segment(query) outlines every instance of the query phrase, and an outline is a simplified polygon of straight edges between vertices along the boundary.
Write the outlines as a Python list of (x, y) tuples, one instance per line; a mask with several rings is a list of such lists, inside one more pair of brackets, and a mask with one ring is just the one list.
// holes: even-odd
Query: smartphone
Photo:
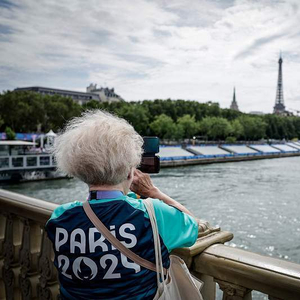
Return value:
[(144, 142), (143, 146), (144, 152), (144, 154), (155, 154), (159, 152), (159, 138), (157, 137), (143, 137)]
[(155, 155), (159, 152), (159, 138), (157, 137), (143, 137), (144, 142), (143, 146), (144, 152), (142, 156), (142, 158), (140, 166), (138, 169), (145, 173), (159, 173), (160, 169), (160, 160), (159, 156)]
[(159, 173), (160, 169), (160, 160), (158, 156), (143, 156), (141, 162), (139, 169), (140, 170), (145, 173), (149, 173), (151, 174), (155, 173)]

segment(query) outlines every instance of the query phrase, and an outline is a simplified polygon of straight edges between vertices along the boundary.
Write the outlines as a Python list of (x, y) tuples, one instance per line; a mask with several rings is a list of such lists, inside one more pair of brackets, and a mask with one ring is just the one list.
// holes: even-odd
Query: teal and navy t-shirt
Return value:
[[(55, 255), (54, 263), (59, 272), (60, 290), (63, 299), (153, 299), (157, 288), (156, 273), (138, 265), (119, 252), (98, 231), (85, 214), (81, 202), (76, 201), (59, 206), (53, 213), (46, 225), (48, 235), (53, 244)], [(118, 191), (112, 191), (108, 196), (95, 200), (90, 200), (90, 205), (97, 216), (118, 240), (135, 253), (145, 259), (155, 263), (154, 245), (151, 225), (148, 214), (142, 200), (134, 198), (136, 194), (124, 195)], [(191, 246), (195, 243), (198, 233), (198, 227), (194, 218), (168, 205), (157, 199), (152, 199), (161, 240), (163, 263), (165, 268), (169, 268), (169, 252), (175, 248)]]

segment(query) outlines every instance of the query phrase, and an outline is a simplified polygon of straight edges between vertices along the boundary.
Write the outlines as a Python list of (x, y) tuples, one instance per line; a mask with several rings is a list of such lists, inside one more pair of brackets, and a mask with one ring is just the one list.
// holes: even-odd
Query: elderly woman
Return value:
[[(154, 186), (149, 176), (135, 169), (141, 161), (143, 139), (135, 131), (133, 127), (124, 120), (105, 112), (97, 110), (71, 120), (61, 135), (57, 137), (54, 147), (54, 151), (59, 169), (67, 174), (78, 178), (87, 184), (89, 188), (88, 200), (93, 211), (110, 231), (121, 243), (141, 257), (151, 262), (155, 262), (153, 238), (149, 217), (142, 199), (138, 199), (137, 194), (152, 198), (161, 241), (164, 268), (169, 268), (169, 252), (175, 248), (190, 246), (195, 243), (198, 232), (198, 224), (187, 209)], [(156, 273), (141, 266), (129, 259), (107, 241), (91, 222), (83, 210), (82, 202), (76, 201), (59, 206), (53, 213), (46, 226), (48, 235), (53, 244), (55, 256), (54, 262), (59, 274), (61, 299), (153, 299), (157, 289)]]

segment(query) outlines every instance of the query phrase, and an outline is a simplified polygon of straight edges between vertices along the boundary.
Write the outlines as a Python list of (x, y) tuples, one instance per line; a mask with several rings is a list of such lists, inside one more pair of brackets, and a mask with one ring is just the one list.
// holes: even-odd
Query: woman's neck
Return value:
[(114, 185), (90, 185), (89, 188), (90, 191), (96, 190), (101, 191), (108, 190), (117, 190), (123, 192), (125, 194), (129, 193), (128, 192), (125, 187), (121, 182), (120, 184)]

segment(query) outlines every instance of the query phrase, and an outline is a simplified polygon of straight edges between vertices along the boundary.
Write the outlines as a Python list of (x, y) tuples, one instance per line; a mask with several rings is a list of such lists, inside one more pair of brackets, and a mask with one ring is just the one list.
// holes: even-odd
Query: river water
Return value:
[[(300, 263), (300, 202), (299, 198), (300, 168), (300, 157), (291, 157), (289, 158), (271, 159), (252, 161), (182, 167), (169, 169), (162, 169), (160, 173), (152, 176), (154, 183), (163, 191), (186, 206), (200, 219), (208, 220), (213, 225), (219, 225), (222, 229), (234, 233), (234, 238), (229, 245), (255, 252)], [(87, 186), (76, 179), (64, 180), (45, 181), (8, 185), (3, 185), (2, 188), (57, 203), (64, 203), (76, 200), (84, 200), (87, 196)]]

